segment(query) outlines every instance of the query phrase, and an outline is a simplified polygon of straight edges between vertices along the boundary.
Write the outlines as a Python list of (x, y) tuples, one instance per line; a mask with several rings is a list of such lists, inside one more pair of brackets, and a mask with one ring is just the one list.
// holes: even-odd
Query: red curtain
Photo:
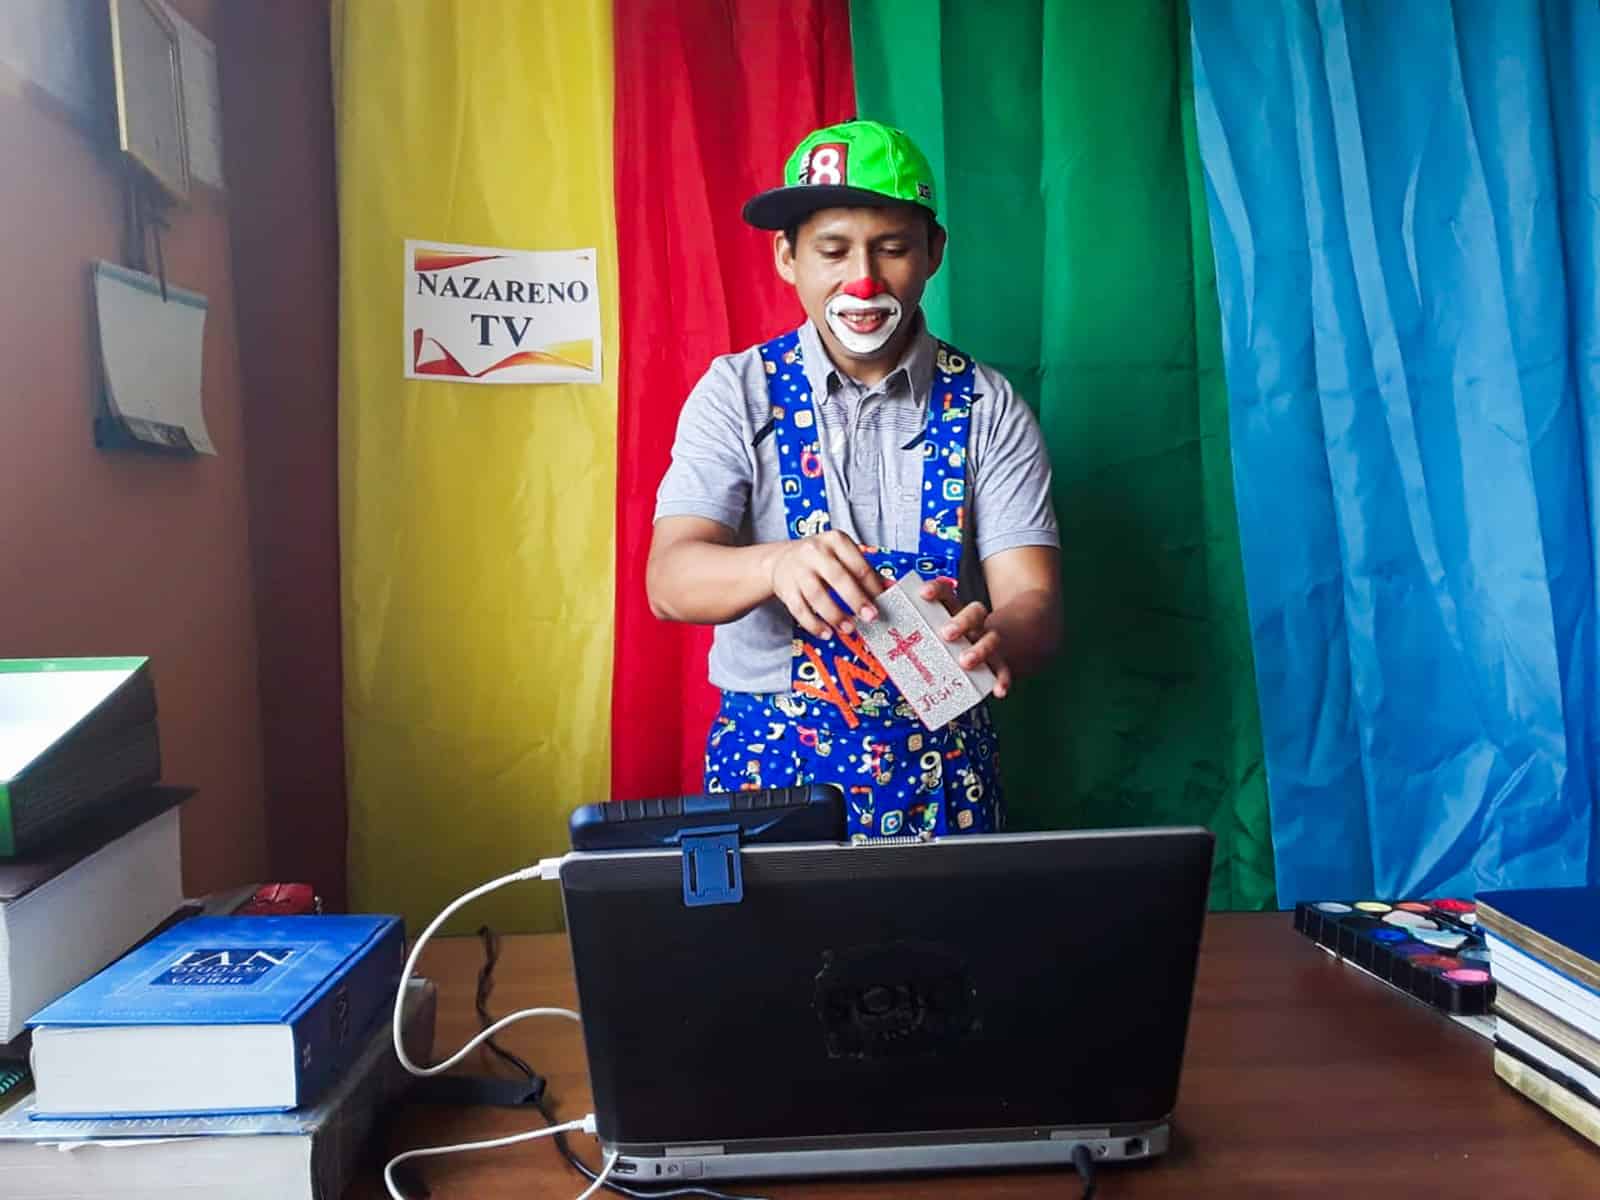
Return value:
[(755, 191), (778, 184), (787, 154), (810, 129), (853, 116), (854, 98), (848, 0), (615, 0), (616, 103), (615, 146), (621, 328), (619, 397), (616, 607), (612, 780), (613, 798), (630, 799), (700, 790), (704, 737), (717, 701), (705, 677), (710, 630), (658, 622), (647, 606), (645, 575), (656, 489), (666, 469), (681, 403), (714, 356), (749, 346), (799, 322), (802, 311), (773, 270), (769, 236), (743, 225), (740, 207)]

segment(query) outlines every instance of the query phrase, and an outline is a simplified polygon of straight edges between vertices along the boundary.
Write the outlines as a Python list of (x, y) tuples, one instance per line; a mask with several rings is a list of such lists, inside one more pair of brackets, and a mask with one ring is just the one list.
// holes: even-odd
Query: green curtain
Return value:
[(1181, 3), (1152, 0), (1126, 5), (1053, 0), (852, 0), (852, 28), (859, 113), (906, 128), (934, 161), (952, 244), (925, 304), (934, 330), (1004, 372), (1038, 414), (1050, 448), (1062, 535), (1068, 642), (1059, 663), (998, 705), (1012, 829), (1201, 823), (1218, 836), (1212, 907), (1275, 907), (1270, 823), (1234, 502), (1214, 269), (1194, 127), (1187, 10)]

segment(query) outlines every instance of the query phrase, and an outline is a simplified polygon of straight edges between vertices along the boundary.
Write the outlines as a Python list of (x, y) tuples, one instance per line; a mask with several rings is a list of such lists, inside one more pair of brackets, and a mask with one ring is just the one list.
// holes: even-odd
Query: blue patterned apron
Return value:
[[(847, 798), (849, 833), (853, 838), (998, 831), (1003, 818), (996, 739), (986, 705), (980, 705), (939, 731), (929, 733), (858, 634), (823, 641), (795, 626), (790, 692), (772, 695), (726, 692), (707, 739), (705, 789), (712, 792), (824, 783), (838, 783)], [(861, 547), (870, 565), (891, 582), (911, 569), (927, 579), (959, 580), (963, 543), (967, 442), (975, 373), (970, 358), (941, 343), (937, 351), (935, 380), (922, 439), (923, 477), (919, 546), (915, 552)], [(798, 335), (793, 331), (762, 346), (789, 534), (795, 540), (831, 529), (817, 418), (802, 365)]]

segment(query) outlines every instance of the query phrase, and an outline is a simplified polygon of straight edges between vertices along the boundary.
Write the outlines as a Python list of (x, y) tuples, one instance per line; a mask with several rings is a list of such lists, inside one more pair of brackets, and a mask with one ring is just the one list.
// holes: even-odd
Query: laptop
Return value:
[(719, 847), (737, 886), (712, 889), (720, 902), (690, 903), (691, 851), (685, 848), (580, 852), (563, 859), (560, 873), (600, 1138), (620, 1180), (656, 1183), (1069, 1165), (1080, 1143), (1099, 1162), (1148, 1159), (1169, 1147), (1207, 897), (1214, 839), (1204, 828), (1174, 828)]

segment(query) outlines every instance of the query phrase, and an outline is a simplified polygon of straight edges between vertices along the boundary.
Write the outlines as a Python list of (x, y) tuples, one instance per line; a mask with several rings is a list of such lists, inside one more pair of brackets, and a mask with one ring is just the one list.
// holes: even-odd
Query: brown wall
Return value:
[(340, 647), (339, 546), (337, 532), (337, 238), (327, 0), (264, 3), (230, 1), (216, 6), (230, 222), (236, 278), (240, 360), (245, 387), (244, 428), (250, 463), (249, 494), (254, 566), (271, 858), (278, 878), (313, 881), (333, 908), (344, 904), (346, 827)]
[[(242, 401), (227, 205), (221, 195), (198, 187), (188, 209), (177, 211), (163, 244), (169, 279), (210, 298), (204, 345), (204, 408), (218, 456), (176, 460), (133, 452), (102, 452), (91, 441), (93, 339), (86, 274), (92, 258), (119, 259), (122, 202), (115, 163), (107, 149), (46, 100), (8, 76), (0, 86), (0, 245), (6, 258), (0, 305), (0, 421), (4, 450), (0, 476), (0, 656), (145, 654), (151, 657), (161, 716), (165, 778), (200, 789), (183, 813), (184, 883), (190, 894), (266, 877), (269, 863)], [(180, 0), (178, 8), (205, 32), (213, 29), (210, 0)]]

